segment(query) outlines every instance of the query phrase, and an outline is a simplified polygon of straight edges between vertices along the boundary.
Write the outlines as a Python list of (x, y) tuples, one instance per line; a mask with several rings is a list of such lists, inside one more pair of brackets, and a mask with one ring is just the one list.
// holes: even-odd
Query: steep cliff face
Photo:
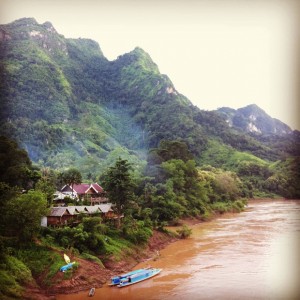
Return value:
[(277, 135), (284, 135), (289, 134), (292, 132), (291, 128), (282, 122), (276, 119), (272, 118), (256, 105), (254, 104), (235, 110), (230, 108), (224, 107), (217, 110), (225, 119), (227, 123), (231, 126), (242, 130), (246, 132), (254, 133), (262, 135), (268, 135), (272, 134)]
[(205, 150), (211, 145), (210, 140), (216, 140), (220, 144), (226, 144), (240, 151), (247, 151), (260, 157), (274, 160), (278, 158), (279, 151), (272, 149), (273, 140), (267, 143), (244, 133), (256, 132), (282, 134), (291, 132), (287, 125), (268, 117), (259, 107), (251, 106), (237, 110), (223, 108), (216, 112), (203, 111), (196, 107), (183, 95), (175, 87), (167, 75), (160, 74), (158, 67), (144, 50), (138, 47), (112, 61), (108, 61), (104, 56), (97, 42), (87, 39), (68, 39), (58, 33), (50, 22), (39, 24), (32, 18), (24, 18), (0, 27), (0, 134), (16, 139), (29, 153), (32, 160), (56, 168), (66, 168), (73, 163), (86, 174), (91, 173), (105, 161), (120, 151), (134, 160), (144, 158), (149, 148), (157, 147), (161, 140), (179, 140), (185, 142), (196, 157), (200, 157)]

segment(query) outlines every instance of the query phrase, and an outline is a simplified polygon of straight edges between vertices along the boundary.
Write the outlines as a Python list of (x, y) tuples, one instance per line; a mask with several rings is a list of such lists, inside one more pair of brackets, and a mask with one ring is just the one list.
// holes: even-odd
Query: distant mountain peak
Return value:
[(159, 73), (159, 71), (158, 67), (153, 61), (150, 55), (140, 47), (135, 47), (134, 50), (133, 50), (118, 57), (118, 60), (124, 64), (125, 65), (135, 65), (143, 68), (144, 70), (153, 72), (158, 73)]
[(48, 21), (42, 24), (42, 26), (46, 28), (49, 32), (56, 33), (57, 33), (56, 29), (54, 27), (51, 22)]
[(272, 134), (279, 135), (283, 135), (290, 134), (292, 131), (290, 127), (282, 122), (276, 119), (271, 117), (262, 109), (258, 105), (254, 104), (251, 104), (236, 110), (226, 107), (219, 108), (217, 111), (224, 117), (229, 126), (234, 127), (240, 130), (261, 135), (268, 135)]
[(24, 26), (34, 25), (38, 25), (38, 23), (35, 18), (31, 17), (23, 17), (25, 18), (21, 18), (14, 21), (9, 24), (12, 25)]
[(252, 116), (256, 117), (260, 115), (263, 116), (267, 116), (267, 113), (257, 105), (255, 104), (251, 104), (244, 107), (238, 109), (237, 111), (241, 112), (246, 116)]
[(42, 49), (48, 53), (52, 55), (68, 55), (67, 48), (64, 37), (62, 35), (58, 34), (56, 30), (50, 22), (46, 22), (40, 25), (34, 18), (23, 18), (5, 25), (1, 25), (1, 33), (0, 40), (1, 42), (14, 41), (18, 42), (19, 44), (26, 43), (30, 40), (32, 41)]

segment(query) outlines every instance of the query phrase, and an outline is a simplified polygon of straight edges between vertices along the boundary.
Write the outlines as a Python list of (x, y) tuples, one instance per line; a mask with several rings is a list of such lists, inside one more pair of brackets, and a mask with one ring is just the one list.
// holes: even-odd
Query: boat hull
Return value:
[(90, 297), (94, 296), (95, 292), (95, 288), (91, 288), (88, 295)]
[(121, 281), (121, 283), (117, 285), (120, 288), (132, 285), (140, 282), (151, 278), (159, 274), (162, 270), (163, 269), (152, 269), (142, 274), (138, 274), (138, 273), (123, 279), (128, 281)]
[(64, 272), (72, 268), (75, 263), (76, 262), (72, 262), (68, 264), (61, 267), (60, 270), (62, 272)]
[(150, 268), (143, 268), (145, 269), (140, 269), (134, 270), (125, 274), (119, 275), (120, 276), (115, 276), (111, 278), (111, 283), (107, 285), (111, 286), (115, 286), (119, 284), (120, 284), (121, 280), (125, 278), (127, 278), (132, 275), (142, 272), (143, 272), (148, 269)]

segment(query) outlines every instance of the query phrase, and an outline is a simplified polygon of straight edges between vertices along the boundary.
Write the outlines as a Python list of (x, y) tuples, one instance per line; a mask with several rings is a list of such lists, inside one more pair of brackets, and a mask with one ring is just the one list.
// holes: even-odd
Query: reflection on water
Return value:
[[(94, 299), (185, 299), (296, 299), (300, 299), (300, 291), (298, 287), (300, 282), (300, 201), (275, 200), (277, 201), (259, 201), (251, 202), (245, 212), (239, 214), (227, 215), (214, 221), (193, 226), (193, 234), (191, 238), (173, 243), (163, 250), (159, 259), (150, 262), (153, 267), (163, 268), (162, 273), (156, 277), (126, 288), (106, 287), (96, 290)], [(62, 300), (81, 299), (88, 298), (86, 293), (57, 297)], [(148, 261), (137, 266), (136, 269), (150, 265)]]

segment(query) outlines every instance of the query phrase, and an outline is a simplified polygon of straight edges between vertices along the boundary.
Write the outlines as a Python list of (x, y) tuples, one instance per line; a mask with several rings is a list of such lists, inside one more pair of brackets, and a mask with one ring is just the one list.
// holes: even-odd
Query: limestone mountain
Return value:
[(278, 135), (284, 135), (292, 133), (292, 131), (290, 127), (279, 120), (271, 117), (263, 110), (256, 105), (252, 104), (245, 107), (236, 110), (231, 108), (225, 107), (220, 108), (217, 110), (225, 119), (229, 126), (237, 128), (242, 130), (246, 132), (255, 133), (261, 135), (269, 135), (273, 134)]
[[(282, 150), (282, 144), (275, 148), (273, 140), (264, 141), (244, 133), (240, 128), (247, 128), (249, 122), (260, 131), (272, 130), (268, 122), (261, 122), (263, 113), (256, 107), (256, 113), (242, 110), (237, 113), (229, 109), (217, 112), (204, 111), (195, 106), (183, 95), (178, 92), (168, 76), (161, 74), (158, 67), (147, 53), (138, 47), (112, 61), (106, 60), (97, 42), (87, 39), (68, 39), (58, 33), (49, 21), (41, 25), (31, 18), (24, 18), (8, 24), (0, 26), (0, 118), (0, 134), (10, 137), (18, 141), (21, 146), (25, 148), (34, 162), (57, 169), (64, 169), (73, 166), (78, 167), (86, 178), (91, 178), (118, 156), (124, 156), (137, 166), (142, 165), (150, 148), (157, 147), (162, 140), (175, 140), (185, 142), (200, 163), (220, 164), (229, 160), (223, 157), (221, 161), (215, 158), (220, 149), (227, 149), (228, 153), (247, 152), (254, 156), (273, 161), (279, 159), (286, 150)], [(289, 132), (289, 128), (283, 124), (280, 132), (278, 122), (272, 121), (276, 126), (277, 133)], [(228, 121), (234, 123), (230, 128)]]

